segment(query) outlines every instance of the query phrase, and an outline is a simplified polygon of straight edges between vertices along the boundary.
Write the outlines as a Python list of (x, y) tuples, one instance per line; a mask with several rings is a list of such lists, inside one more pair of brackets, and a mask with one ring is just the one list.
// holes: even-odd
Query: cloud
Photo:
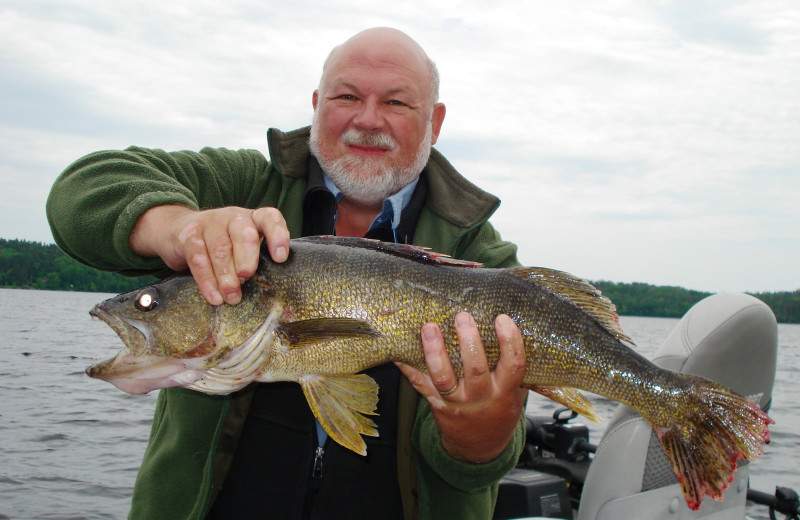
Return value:
[(656, 4), (651, 8), (676, 34), (681, 40), (722, 45), (738, 51), (759, 53), (764, 51), (768, 44), (768, 34), (753, 22), (752, 15), (758, 16), (763, 9), (754, 9), (755, 4), (747, 2), (732, 2), (715, 0), (699, 3), (688, 0), (673, 0), (660, 4)]
[(775, 290), (800, 288), (800, 273), (788, 259), (796, 258), (800, 241), (799, 181), (800, 77), (797, 73), (800, 8), (792, 1), (691, 2), (680, 0), (644, 4), (630, 1), (605, 4), (454, 0), (406, 2), (401, 9), (360, 0), (334, 4), (303, 0), (290, 4), (251, 0), (100, 3), (83, 0), (38, 1), (3, 8), (0, 20), (0, 237), (50, 241), (43, 208), (50, 185), (59, 171), (86, 152), (134, 144), (169, 149), (198, 149), (206, 145), (266, 149), (264, 131), (271, 126), (288, 129), (310, 122), (312, 93), (329, 49), (361, 29), (378, 25), (394, 26), (414, 36), (438, 64), (442, 78), (441, 96), (449, 108), (438, 147), (470, 179), (504, 199), (494, 221), (504, 236), (518, 242), (523, 262), (566, 269), (589, 278), (671, 284), (706, 290)]

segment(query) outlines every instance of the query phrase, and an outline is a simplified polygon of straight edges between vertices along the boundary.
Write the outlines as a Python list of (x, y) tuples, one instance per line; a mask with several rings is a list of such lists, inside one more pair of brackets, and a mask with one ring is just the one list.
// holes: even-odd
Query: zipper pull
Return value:
[(318, 479), (322, 478), (322, 469), (323, 464), (322, 460), (324, 455), (324, 449), (322, 446), (318, 446), (316, 449), (313, 467), (312, 473), (312, 477)]

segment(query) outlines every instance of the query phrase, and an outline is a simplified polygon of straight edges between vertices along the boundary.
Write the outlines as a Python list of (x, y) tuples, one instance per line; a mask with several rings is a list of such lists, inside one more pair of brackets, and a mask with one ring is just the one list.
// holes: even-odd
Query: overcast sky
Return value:
[(705, 291), (775, 291), (800, 289), (800, 4), (795, 0), (704, 1), (700, 0), (599, 2), (407, 0), (403, 2), (246, 0), (0, 1), (0, 237), (52, 242), (43, 207), (53, 179), (72, 161), (94, 150), (138, 145), (173, 150), (220, 146), (266, 150), (265, 130), (271, 126), (289, 130), (311, 122), (311, 97), (329, 49), (365, 27), (391, 26), (405, 31), (423, 45), (440, 69), (447, 114), (438, 147), (466, 177), (504, 200), (493, 221), (505, 238), (518, 243), (523, 264), (559, 268), (589, 279), (673, 285)]

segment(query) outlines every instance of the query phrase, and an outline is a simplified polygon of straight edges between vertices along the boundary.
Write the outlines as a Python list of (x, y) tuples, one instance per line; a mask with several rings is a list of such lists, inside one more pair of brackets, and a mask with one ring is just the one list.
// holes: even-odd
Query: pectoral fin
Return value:
[(381, 335), (373, 328), (372, 324), (364, 320), (349, 318), (315, 318), (282, 324), (276, 329), (276, 333), (284, 339), (289, 346), (293, 348), (304, 346), (311, 343), (316, 343), (332, 339), (345, 337), (358, 338), (366, 336), (377, 336)]
[(565, 387), (543, 386), (530, 386), (529, 389), (575, 411), (590, 420), (596, 423), (600, 423), (601, 419), (594, 413), (594, 406), (589, 400), (574, 388)]
[(376, 415), (378, 396), (378, 384), (370, 377), (364, 374), (356, 374), (347, 376), (329, 377), (314, 375), (303, 376), (299, 382), (313, 413), (330, 437), (343, 446), (362, 455), (366, 455), (366, 445), (360, 435), (378, 436), (377, 428), (374, 422), (363, 414)]

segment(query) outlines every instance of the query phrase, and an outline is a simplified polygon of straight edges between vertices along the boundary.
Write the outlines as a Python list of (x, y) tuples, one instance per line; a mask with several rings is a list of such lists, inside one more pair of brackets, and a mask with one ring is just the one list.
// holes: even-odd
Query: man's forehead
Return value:
[(343, 70), (354, 70), (361, 69), (381, 71), (403, 75), (415, 75), (422, 76), (426, 75), (428, 68), (425, 63), (416, 56), (393, 49), (358, 49), (351, 52), (344, 51), (332, 59), (324, 71), (336, 74)]
[(383, 76), (376, 74), (367, 74), (363, 75), (355, 74), (343, 74), (332, 77), (327, 83), (328, 89), (343, 89), (365, 94), (371, 92), (386, 95), (396, 95), (400, 94), (417, 95), (422, 91), (422, 87), (414, 82), (398, 76)]
[(332, 51), (325, 63), (323, 70), (324, 74), (343, 68), (352, 68), (359, 67), (402, 71), (404, 69), (415, 74), (424, 76), (429, 69), (429, 61), (423, 50), (412, 40), (391, 38), (387, 39), (375, 37), (371, 38), (362, 37), (348, 41)]

